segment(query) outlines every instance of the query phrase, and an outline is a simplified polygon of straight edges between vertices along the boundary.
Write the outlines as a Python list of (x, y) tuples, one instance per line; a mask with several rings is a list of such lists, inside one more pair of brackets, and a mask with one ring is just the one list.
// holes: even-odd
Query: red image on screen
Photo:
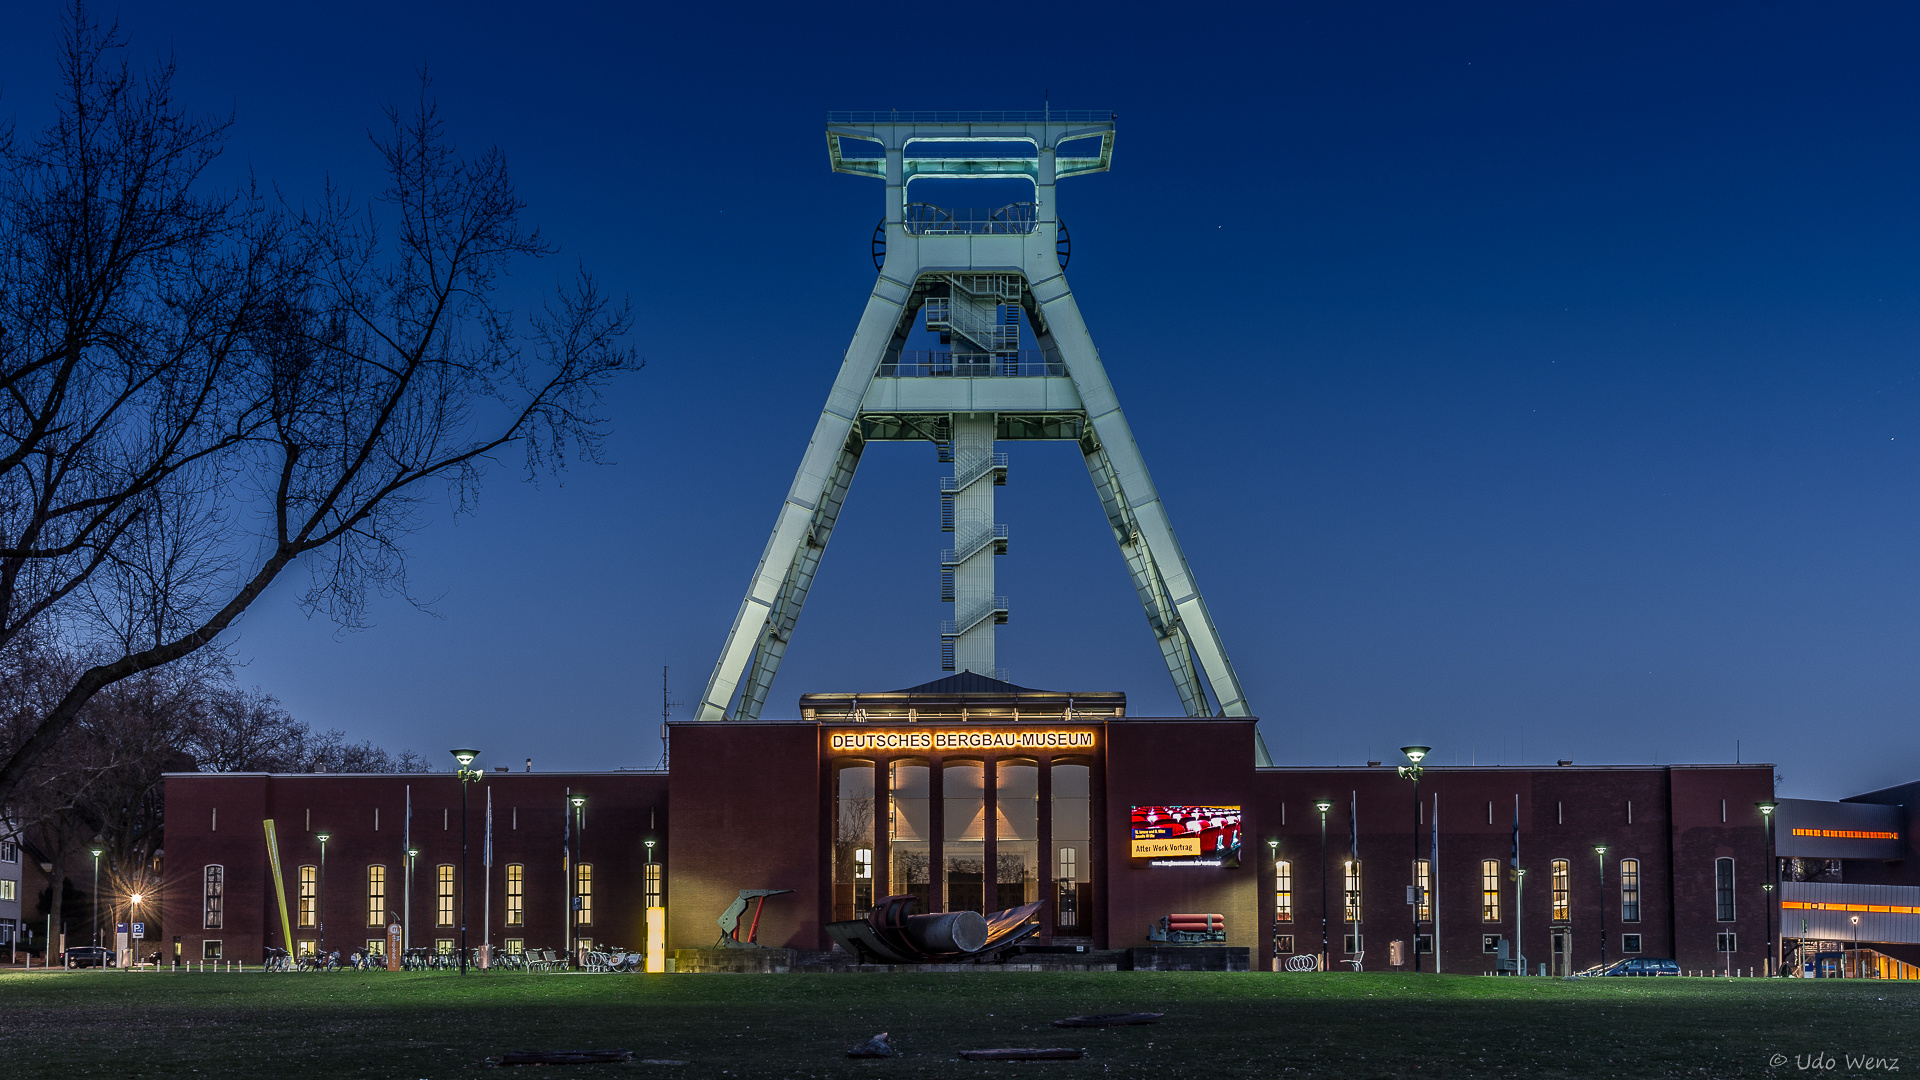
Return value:
[(1224, 866), (1238, 866), (1241, 841), (1241, 807), (1235, 806), (1178, 805), (1134, 806), (1131, 813), (1132, 838), (1136, 840), (1199, 838), (1199, 855), (1180, 857), (1187, 860), (1218, 861)]

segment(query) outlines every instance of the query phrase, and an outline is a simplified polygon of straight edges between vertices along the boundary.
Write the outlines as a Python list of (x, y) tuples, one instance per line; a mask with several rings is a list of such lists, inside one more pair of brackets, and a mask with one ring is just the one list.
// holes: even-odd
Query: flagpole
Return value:
[(1437, 974), (1442, 971), (1440, 922), (1438, 914), (1439, 879), (1439, 861), (1438, 792), (1433, 794), (1430, 855), (1429, 896), (1434, 965), (1433, 971)]
[(493, 863), (493, 814), (491, 796), (491, 786), (487, 790), (487, 797), (485, 821), (485, 837), (483, 847), (483, 866), (485, 882), (483, 886), (483, 933), (482, 958), (489, 961), (486, 966), (490, 967), (490, 931), (491, 927), (490, 911), (491, 870)]
[(404, 876), (403, 925), (402, 945), (403, 957), (411, 945), (410, 930), (412, 874), (411, 813), (411, 789), (409, 783), (406, 787), (406, 794), (401, 861)]
[[(1359, 876), (1362, 872), (1358, 850), (1357, 808), (1357, 791), (1350, 791), (1350, 860), (1354, 870), (1355, 879), (1364, 887), (1364, 878)], [(1356, 889), (1352, 898), (1355, 917), (1353, 921), (1353, 935), (1356, 943), (1359, 947), (1356, 952), (1364, 968), (1365, 950), (1363, 924), (1364, 909), (1361, 903), (1360, 890)]]
[(1516, 955), (1517, 965), (1516, 974), (1523, 976), (1527, 974), (1524, 950), (1523, 921), (1524, 916), (1523, 899), (1523, 873), (1520, 868), (1519, 841), (1519, 796), (1517, 792), (1514, 796), (1514, 806), (1512, 840), (1512, 858), (1513, 878), (1516, 883), (1514, 910), (1516, 922)]

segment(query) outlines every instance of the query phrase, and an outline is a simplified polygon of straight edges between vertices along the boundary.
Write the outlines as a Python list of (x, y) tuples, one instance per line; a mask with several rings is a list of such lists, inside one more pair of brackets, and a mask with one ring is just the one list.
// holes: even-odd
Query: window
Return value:
[(384, 939), (367, 939), (365, 943), (365, 953), (371, 956), (384, 956), (386, 943)]
[(1552, 893), (1552, 917), (1554, 921), (1565, 922), (1570, 920), (1570, 865), (1567, 859), (1553, 859), (1550, 865)]
[[(1718, 858), (1715, 863), (1716, 909), (1717, 921), (1728, 922), (1735, 920), (1734, 883), (1734, 860), (1730, 858)], [(1733, 951), (1728, 948), (1720, 951)]]
[(522, 954), (525, 950), (524, 939), (520, 938), (507, 938), (504, 942), (504, 951), (509, 954), (516, 955)]
[(1500, 918), (1500, 896), (1501, 872), (1499, 860), (1488, 859), (1481, 862), (1482, 890), (1482, 918), (1484, 922), (1498, 922)]
[(222, 929), (224, 890), (224, 868), (216, 864), (206, 865), (204, 872), (203, 913), (203, 929)]
[(454, 951), (455, 941), (451, 938), (440, 938), (435, 940), (435, 951), (440, 954), (445, 955), (451, 955)]
[(316, 948), (316, 942), (312, 939), (299, 939), (296, 943), (296, 955), (301, 956), (311, 956), (315, 954)]
[(1496, 934), (1482, 934), (1482, 952), (1486, 954), (1495, 954), (1499, 952), (1503, 936)]
[(505, 926), (524, 926), (524, 865), (517, 863), (508, 863), (505, 868)]
[(1425, 954), (1431, 954), (1433, 951), (1433, 938), (1431, 934), (1421, 934), (1416, 936), (1416, 944), (1418, 952)]
[(1417, 859), (1413, 865), (1413, 883), (1415, 890), (1416, 909), (1415, 918), (1417, 922), (1431, 922), (1431, 898), (1432, 882), (1431, 861), (1424, 859)]
[(374, 864), (367, 867), (367, 902), (366, 925), (371, 926), (384, 925), (387, 913), (386, 892), (386, 866), (379, 864)]
[(872, 850), (875, 840), (875, 773), (873, 763), (866, 761), (844, 761), (835, 765), (836, 803), (833, 844), (833, 887), (834, 919), (843, 921), (864, 917), (873, 906)]
[(1291, 935), (1283, 935), (1276, 938), (1275, 950), (1277, 954), (1285, 955), (1295, 952), (1294, 937)]
[(1347, 934), (1344, 937), (1344, 947), (1347, 954), (1352, 955), (1361, 955), (1364, 950), (1363, 935)]
[(19, 862), (19, 849), (16, 842), (9, 840), (0, 842), (0, 862), (13, 863)]
[[(1345, 863), (1345, 920), (1349, 922), (1360, 922), (1362, 918), (1361, 897), (1361, 864), (1357, 861), (1350, 860)], [(1348, 950), (1353, 953), (1359, 950)]]
[(1274, 889), (1275, 913), (1274, 917), (1276, 922), (1291, 922), (1293, 918), (1292, 907), (1292, 878), (1290, 861), (1282, 860), (1275, 864), (1275, 882)]
[(316, 927), (317, 883), (317, 866), (305, 865), (298, 869), (298, 902), (297, 925), (302, 928)]
[(1716, 935), (1717, 939), (1717, 951), (1723, 953), (1734, 953), (1738, 951), (1736, 932), (1721, 932)]
[(1640, 890), (1640, 864), (1638, 859), (1621, 859), (1619, 866), (1621, 897), (1621, 919), (1625, 922), (1639, 922), (1641, 917)]
[(1622, 953), (1638, 953), (1642, 951), (1642, 934), (1623, 934), (1621, 938)]
[(0, 901), (13, 901), (17, 899), (17, 882), (12, 879), (0, 879)]
[(436, 926), (449, 927), (454, 925), (454, 881), (455, 867), (451, 864), (441, 864), (436, 867)]
[(644, 864), (644, 893), (645, 907), (664, 907), (662, 866), (657, 863)]
[(202, 960), (222, 960), (222, 941), (218, 939), (205, 939), (202, 943)]
[(591, 926), (593, 919), (593, 868), (591, 864), (583, 863), (576, 866), (577, 908), (576, 925)]
[(1059, 851), (1059, 872), (1058, 876), (1060, 880), (1071, 881), (1077, 879), (1077, 850), (1071, 847), (1062, 847)]

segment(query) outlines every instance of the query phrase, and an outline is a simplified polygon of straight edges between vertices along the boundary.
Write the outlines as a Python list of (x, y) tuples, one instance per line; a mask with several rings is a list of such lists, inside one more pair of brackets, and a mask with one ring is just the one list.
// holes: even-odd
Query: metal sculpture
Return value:
[[(1008, 618), (1007, 601), (994, 590), (994, 556), (1006, 550), (1007, 533), (994, 519), (994, 489), (1007, 479), (1006, 457), (995, 450), (997, 441), (1060, 440), (1078, 445), (1186, 713), (1191, 716), (1248, 716), (1250, 709), (1064, 274), (1070, 247), (1054, 201), (1058, 181), (1109, 169), (1116, 125), (1109, 111), (1047, 111), (983, 113), (831, 113), (826, 128), (833, 171), (882, 180), (886, 186), (885, 218), (871, 240), (878, 278), (697, 709), (699, 719), (758, 719), (868, 441), (931, 441), (954, 471), (942, 486), (943, 530), (955, 535), (941, 562), (943, 598), (956, 605), (940, 634), (943, 668), (1003, 678), (995, 656), (994, 627)], [(971, 212), (909, 201), (913, 181), (960, 178), (1021, 179), (1033, 184), (1033, 201)], [(912, 355), (904, 348), (924, 314), (925, 325), (952, 349)], [(1256, 761), (1270, 763), (1263, 743), (1256, 742)]]
[(860, 963), (907, 964), (987, 960), (1039, 931), (1038, 915), (1045, 902), (1041, 901), (984, 915), (973, 911), (915, 914), (919, 898), (911, 894), (886, 897), (877, 903), (866, 918), (829, 923), (827, 933)]
[(1150, 941), (1158, 943), (1181, 944), (1198, 944), (1224, 942), (1226, 938), (1223, 915), (1215, 913), (1203, 914), (1172, 914), (1162, 917), (1157, 925), (1150, 927), (1148, 935)]
[[(719, 917), (718, 921), (722, 934), (715, 947), (750, 948), (764, 947), (757, 943), (757, 929), (766, 899), (770, 897), (792, 893), (792, 889), (742, 889), (737, 897)], [(745, 913), (749, 900), (756, 900), (754, 914), (745, 939), (739, 939), (738, 934), (740, 917)]]

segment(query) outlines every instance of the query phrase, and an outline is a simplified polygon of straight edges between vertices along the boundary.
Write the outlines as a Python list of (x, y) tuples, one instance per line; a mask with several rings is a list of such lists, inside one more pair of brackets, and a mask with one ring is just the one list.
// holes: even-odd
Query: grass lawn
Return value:
[[(1898, 1072), (1920, 1072), (1920, 982), (1666, 979), (1557, 980), (1378, 974), (1029, 973), (892, 975), (705, 975), (181, 974), (111, 971), (0, 975), (0, 1077), (462, 1077), (484, 1070), (486, 1057), (515, 1049), (630, 1048), (635, 1063), (540, 1068), (537, 1076), (818, 1077), (968, 1077), (1042, 1072), (1085, 1077), (1572, 1077), (1743, 1077), (1880, 1072), (1848, 1057), (1897, 1059)], [(969, 1063), (953, 1056), (958, 1049), (1009, 1046), (1083, 1046), (1087, 1057), (1077, 1062)], [(1055, 1029), (1048, 1021), (1078, 1013), (1164, 1011), (1158, 1025), (1107, 1029)], [(901, 1052), (893, 1059), (849, 1061), (843, 1050), (885, 1030)], [(638, 1058), (679, 1059), (684, 1065), (640, 1064)]]

